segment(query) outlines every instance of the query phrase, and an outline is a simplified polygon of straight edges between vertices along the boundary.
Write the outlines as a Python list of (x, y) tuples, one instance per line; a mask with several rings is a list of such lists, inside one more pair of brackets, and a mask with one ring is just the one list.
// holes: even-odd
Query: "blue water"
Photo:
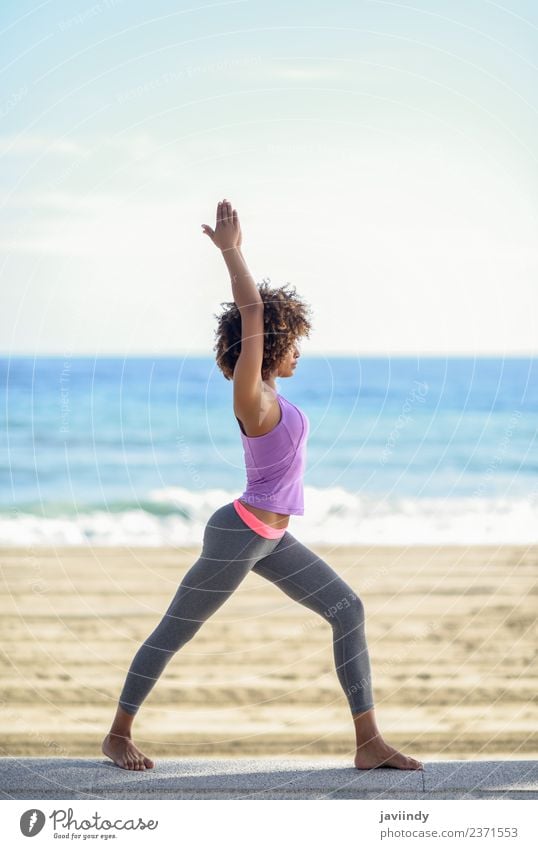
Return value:
[[(293, 379), (277, 379), (278, 391), (306, 412), (311, 424), (305, 485), (305, 516), (291, 519), (290, 530), (311, 542), (538, 542), (538, 367), (533, 359), (461, 358), (331, 358), (302, 355)], [(4, 397), (1, 432), (2, 450), (0, 510), (0, 544), (197, 544), (209, 512), (243, 492), (245, 482), (241, 442), (232, 407), (232, 383), (225, 380), (211, 358), (107, 358), (20, 357), (0, 360)]]

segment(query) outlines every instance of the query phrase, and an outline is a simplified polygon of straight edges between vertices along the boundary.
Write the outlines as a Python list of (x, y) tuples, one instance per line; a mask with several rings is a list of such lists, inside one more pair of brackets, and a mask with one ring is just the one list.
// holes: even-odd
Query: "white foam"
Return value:
[[(289, 531), (306, 544), (348, 545), (357, 544), (409, 545), (418, 544), (538, 544), (538, 502), (536, 498), (500, 499), (470, 498), (381, 499), (353, 493), (338, 487), (322, 489), (305, 486), (305, 516), (291, 516)], [(46, 545), (153, 546), (201, 546), (205, 523), (214, 510), (237, 497), (239, 493), (222, 490), (190, 491), (178, 487), (151, 491), (146, 500), (171, 506), (178, 511), (163, 516), (135, 507), (118, 512), (102, 510), (50, 518), (17, 512), (17, 516), (0, 514), (0, 544), (6, 546)]]

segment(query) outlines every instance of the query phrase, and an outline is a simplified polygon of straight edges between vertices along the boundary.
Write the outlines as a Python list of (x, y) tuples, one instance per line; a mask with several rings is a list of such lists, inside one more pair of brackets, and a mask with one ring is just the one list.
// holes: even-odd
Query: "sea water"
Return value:
[[(306, 543), (345, 544), (538, 543), (538, 369), (534, 358), (388, 358), (302, 356), (292, 378), (277, 378), (277, 391), (304, 410), (310, 421), (305, 488), (305, 516), (291, 518), (289, 530)], [(3, 357), (0, 363), (2, 386), (0, 537), (1, 545), (200, 545), (205, 521), (218, 506), (237, 497), (246, 486), (239, 428), (232, 410), (232, 383), (225, 380), (211, 357)]]

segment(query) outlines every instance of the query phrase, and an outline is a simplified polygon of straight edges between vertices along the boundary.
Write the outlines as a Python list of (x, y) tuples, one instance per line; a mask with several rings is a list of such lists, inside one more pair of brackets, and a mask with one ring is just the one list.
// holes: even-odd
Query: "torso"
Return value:
[(280, 514), (254, 507), (251, 505), (239, 499), (240, 503), (247, 509), (263, 521), (271, 526), (271, 527), (279, 529), (288, 527), (289, 521), (289, 514)]
[[(248, 429), (248, 434), (242, 421), (236, 416), (241, 429), (246, 436), (253, 437), (262, 436), (271, 431), (279, 423), (281, 415), (281, 411), (276, 395), (270, 388), (266, 394), (262, 395), (262, 405), (259, 417), (263, 419), (263, 425), (257, 428), (252, 422), (247, 423)], [(281, 529), (287, 527), (289, 523), (289, 515), (285, 514), (277, 513), (255, 507), (239, 499), (241, 504), (264, 522), (275, 528)]]

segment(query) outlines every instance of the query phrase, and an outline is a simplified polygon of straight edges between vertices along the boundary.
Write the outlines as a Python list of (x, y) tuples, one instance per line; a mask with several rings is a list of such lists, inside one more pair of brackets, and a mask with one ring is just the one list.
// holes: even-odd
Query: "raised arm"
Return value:
[(264, 305), (258, 290), (244, 259), (241, 248), (242, 234), (237, 212), (226, 199), (217, 204), (216, 226), (214, 230), (208, 225), (201, 225), (204, 231), (221, 251), (230, 275), (234, 300), (240, 312), (242, 332), (241, 351), (234, 369), (234, 411), (237, 417), (243, 420), (253, 417), (258, 417), (262, 406), (262, 370), (264, 343)]

